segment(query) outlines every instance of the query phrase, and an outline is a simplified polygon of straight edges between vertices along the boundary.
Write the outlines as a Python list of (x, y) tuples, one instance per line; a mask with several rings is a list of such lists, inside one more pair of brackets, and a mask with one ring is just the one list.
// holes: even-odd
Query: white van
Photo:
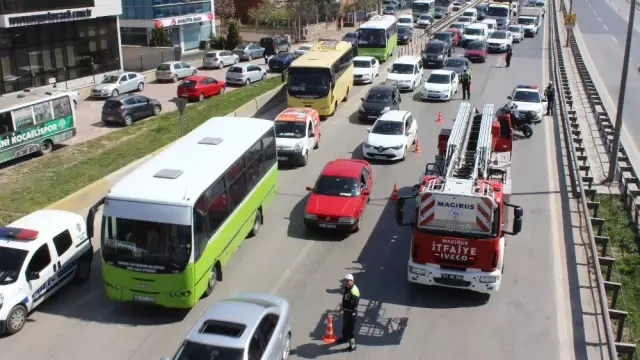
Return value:
[(464, 10), (461, 16), (465, 16), (470, 17), (472, 21), (470, 22), (474, 23), (477, 22), (477, 11), (475, 8), (472, 8)]
[(486, 24), (488, 27), (488, 31), (490, 32), (486, 35), (490, 36), (493, 31), (497, 30), (498, 27), (497, 22), (495, 19), (486, 19), (481, 22), (482, 24)]
[(422, 60), (419, 56), (405, 55), (395, 60), (391, 67), (386, 70), (389, 71), (386, 81), (387, 83), (396, 87), (400, 90), (407, 90), (412, 91), (422, 82), (423, 70)]
[(480, 23), (476, 23), (470, 25), (464, 29), (463, 33), (462, 42), (463, 47), (466, 47), (470, 42), (478, 40), (486, 41), (489, 35), (489, 30), (487, 24)]

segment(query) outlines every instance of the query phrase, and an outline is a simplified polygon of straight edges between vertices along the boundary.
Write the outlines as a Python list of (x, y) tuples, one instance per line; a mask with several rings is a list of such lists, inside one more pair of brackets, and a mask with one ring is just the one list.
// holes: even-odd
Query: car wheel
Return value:
[(197, 75), (197, 70), (193, 70), (192, 75), (193, 76)]
[(178, 82), (179, 80), (179, 78), (177, 74), (175, 75), (173, 75), (172, 80), (174, 82)]
[(154, 106), (153, 108), (153, 112), (155, 116), (158, 116), (161, 112), (161, 110), (159, 106)]
[(356, 233), (360, 230), (360, 226), (362, 218), (362, 214), (361, 214), (356, 223), (356, 226), (352, 229), (352, 233)]
[(139, 92), (143, 91), (145, 86), (143, 82), (140, 82), (138, 85), (137, 89), (139, 90), (137, 91), (141, 91)]
[(318, 139), (314, 147), (314, 149), (318, 149), (320, 146), (320, 141), (321, 137), (319, 134)]
[(401, 161), (405, 161), (407, 153), (407, 148), (405, 145), (405, 147), (402, 158), (401, 157)]
[(111, 94), (112, 97), (115, 97), (119, 95), (119, 91), (117, 90), (113, 90)]
[(225, 67), (225, 66), (223, 62), (220, 62), (219, 66), (221, 70), (222, 69)]
[(45, 155), (51, 153), (53, 150), (53, 144), (51, 140), (45, 140), (40, 144), (39, 153), (41, 155)]
[(218, 263), (215, 263), (211, 270), (210, 277), (207, 284), (207, 287), (202, 297), (206, 297), (212, 294), (214, 290), (217, 283), (218, 277)]
[(282, 355), (282, 360), (287, 360), (290, 353), (291, 340), (291, 336), (288, 334), (286, 338)]
[(252, 55), (248, 55), (247, 60), (248, 61), (252, 61), (253, 60)]
[(82, 283), (88, 280), (90, 276), (91, 272), (92, 258), (91, 256), (87, 256), (80, 260), (75, 270), (74, 279), (76, 283)]
[(256, 211), (256, 213), (253, 225), (251, 230), (249, 234), (249, 237), (254, 237), (259, 233), (261, 225), (262, 225), (263, 221), (262, 213), (260, 209)]
[(247, 79), (245, 81), (245, 86), (249, 86), (250, 85), (250, 81), (251, 80)]
[(23, 328), (26, 323), (28, 312), (24, 305), (17, 305), (12, 309), (11, 309), (7, 315), (6, 326), (6, 330), (8, 334), (14, 334), (19, 332)]
[(412, 84), (411, 90), (409, 90), (413, 92), (415, 90), (416, 86), (416, 82), (414, 81)]
[(224, 94), (226, 90), (226, 87), (221, 87), (219, 94), (220, 95)]
[(133, 120), (131, 116), (132, 115), (125, 115), (124, 120), (125, 127), (126, 126), (128, 126), (132, 124)]
[(199, 98), (198, 96), (198, 101), (200, 102), (204, 100), (205, 97), (203, 93), (200, 93)]
[(266, 80), (267, 76), (267, 75), (265, 72), (262, 76), (262, 80)]
[(234, 64), (233, 62), (234, 65), (238, 63), (239, 62), (239, 58), (235, 57), (237, 58), (234, 58)]

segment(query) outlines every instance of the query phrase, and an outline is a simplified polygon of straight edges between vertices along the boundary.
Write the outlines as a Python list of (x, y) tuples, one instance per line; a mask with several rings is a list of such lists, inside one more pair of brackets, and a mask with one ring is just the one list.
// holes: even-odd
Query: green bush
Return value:
[(210, 44), (212, 49), (224, 50), (226, 47), (227, 40), (226, 36), (218, 36), (214, 35), (211, 37)]
[(151, 37), (149, 42), (149, 46), (154, 47), (168, 47), (172, 46), (172, 44), (169, 33), (164, 27), (160, 27), (156, 26), (151, 31)]
[(226, 40), (226, 49), (231, 50), (233, 49), (243, 41), (240, 36), (239, 27), (239, 23), (235, 20), (231, 20), (228, 26), (228, 30)]

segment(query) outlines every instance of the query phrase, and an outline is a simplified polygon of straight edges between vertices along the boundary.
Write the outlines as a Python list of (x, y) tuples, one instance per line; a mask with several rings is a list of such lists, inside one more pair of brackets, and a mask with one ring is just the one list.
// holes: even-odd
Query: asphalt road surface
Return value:
[[(354, 115), (368, 86), (355, 87), (346, 103), (341, 103), (336, 115), (323, 123), (321, 148), (312, 152), (307, 167), (281, 171), (277, 198), (265, 214), (265, 224), (257, 238), (247, 240), (224, 271), (225, 277), (212, 296), (202, 301), (189, 312), (135, 306), (109, 301), (104, 296), (97, 257), (90, 282), (80, 287), (65, 289), (34, 312), (23, 331), (14, 336), (0, 339), (3, 359), (51, 360), (154, 359), (172, 355), (190, 328), (209, 305), (232, 292), (245, 290), (275, 292), (290, 300), (293, 311), (293, 359), (314, 359), (329, 355), (336, 359), (385, 359), (566, 360), (574, 358), (571, 322), (566, 313), (570, 297), (566, 288), (562, 217), (551, 118), (546, 117), (530, 140), (516, 141), (513, 162), (513, 202), (525, 208), (524, 229), (520, 235), (508, 239), (505, 274), (500, 292), (484, 305), (473, 293), (410, 286), (406, 279), (406, 265), (411, 234), (409, 229), (396, 227), (388, 198), (395, 182), (401, 187), (413, 185), (426, 163), (434, 158), (437, 135), (442, 127), (449, 127), (458, 109), (460, 96), (448, 103), (422, 103), (415, 93), (403, 93), (403, 107), (418, 119), (422, 154), (411, 154), (404, 163), (374, 165), (373, 199), (365, 213), (360, 231), (343, 240), (305, 233), (301, 217), (306, 198), (305, 185), (312, 185), (325, 163), (336, 158), (361, 157), (360, 147), (368, 125), (358, 123)], [(492, 55), (487, 63), (473, 67), (472, 103), (480, 109), (486, 102), (501, 106), (516, 83), (544, 85), (543, 36), (543, 30), (537, 37), (516, 45), (511, 69), (503, 68), (502, 55)], [(360, 314), (357, 327), (359, 348), (355, 353), (342, 352), (343, 346), (324, 346), (319, 338), (323, 334), (325, 315), (339, 303), (338, 282), (345, 273), (354, 273), (362, 295)], [(445, 124), (435, 123), (437, 111), (443, 112)]]

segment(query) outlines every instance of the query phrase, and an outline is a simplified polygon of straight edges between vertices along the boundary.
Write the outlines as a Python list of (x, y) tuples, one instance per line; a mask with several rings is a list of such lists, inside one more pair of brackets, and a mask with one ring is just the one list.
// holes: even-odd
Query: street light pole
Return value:
[[(570, 41), (572, 34), (572, 29), (568, 28), (566, 30), (566, 42), (565, 47), (569, 47)], [(569, 9), (569, 14), (572, 14), (573, 4), (573, 0), (570, 0)]]
[(630, 58), (631, 41), (634, 28), (634, 21), (636, 9), (636, 0), (631, 0), (630, 8), (630, 12), (628, 20), (628, 25), (622, 69), (620, 85), (620, 90), (618, 100), (615, 127), (612, 154), (610, 161), (608, 175), (606, 181), (613, 182), (615, 178), (617, 167), (618, 154), (620, 146), (620, 136), (623, 117), (623, 112), (626, 90), (628, 73)]

